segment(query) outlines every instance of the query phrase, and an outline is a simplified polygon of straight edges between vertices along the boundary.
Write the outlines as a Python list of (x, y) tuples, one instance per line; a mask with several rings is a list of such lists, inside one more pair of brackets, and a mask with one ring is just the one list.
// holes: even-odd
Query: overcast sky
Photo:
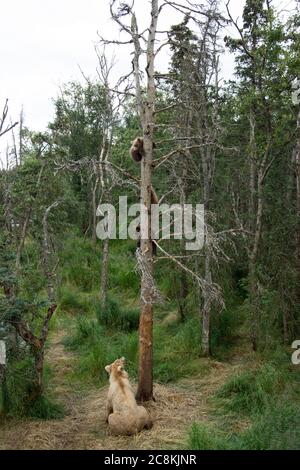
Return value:
[[(78, 63), (87, 76), (94, 76), (97, 60), (94, 50), (94, 45), (97, 41), (97, 31), (107, 37), (118, 36), (118, 31), (109, 17), (108, 0), (11, 0), (1, 1), (0, 30), (0, 110), (5, 99), (9, 97), (9, 109), (11, 117), (16, 120), (22, 104), (25, 112), (25, 124), (33, 130), (43, 130), (54, 115), (52, 99), (58, 95), (59, 85), (73, 79), (83, 80), (78, 65)], [(128, 68), (128, 53), (119, 47), (115, 50), (117, 62), (113, 73), (122, 75)], [(139, 24), (143, 27), (143, 21), (148, 21), (147, 9), (149, 4), (149, 0), (136, 0), (136, 8)], [(167, 15), (161, 15), (160, 28), (176, 23), (182, 18), (169, 10)], [(232, 74), (233, 62), (231, 55), (222, 56), (222, 72), (226, 79)], [(231, 10), (235, 17), (241, 16), (244, 0), (231, 0)], [(160, 65), (168, 61), (166, 53), (160, 60)], [(293, 3), (286, 0), (284, 4)]]

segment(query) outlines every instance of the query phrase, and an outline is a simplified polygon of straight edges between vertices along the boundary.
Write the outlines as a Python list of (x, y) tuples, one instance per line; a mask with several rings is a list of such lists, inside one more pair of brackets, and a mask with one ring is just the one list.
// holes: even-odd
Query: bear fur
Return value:
[(153, 426), (148, 411), (142, 406), (137, 405), (131, 385), (128, 378), (128, 373), (124, 370), (125, 358), (123, 357), (106, 366), (105, 369), (109, 375), (109, 380), (110, 384), (107, 401), (107, 421), (112, 434), (117, 435), (132, 435), (138, 433), (144, 428), (149, 429)]

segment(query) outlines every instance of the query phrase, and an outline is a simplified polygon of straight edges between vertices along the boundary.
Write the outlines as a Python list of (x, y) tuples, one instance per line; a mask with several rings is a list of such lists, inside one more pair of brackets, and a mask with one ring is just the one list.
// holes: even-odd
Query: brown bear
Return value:
[(150, 429), (152, 426), (152, 422), (146, 409), (142, 406), (138, 406), (135, 399), (134, 393), (128, 378), (128, 373), (124, 370), (125, 358), (123, 357), (116, 360), (111, 364), (106, 366), (105, 369), (108, 372), (110, 385), (108, 393), (107, 404), (107, 422), (112, 433), (116, 435), (132, 435), (140, 432), (143, 428)]

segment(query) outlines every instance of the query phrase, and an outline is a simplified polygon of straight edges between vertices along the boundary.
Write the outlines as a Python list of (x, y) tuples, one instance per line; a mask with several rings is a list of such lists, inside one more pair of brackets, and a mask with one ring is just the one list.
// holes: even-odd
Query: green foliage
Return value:
[(62, 419), (65, 415), (65, 410), (63, 405), (50, 400), (42, 394), (31, 404), (27, 412), (27, 416), (33, 419), (47, 420), (58, 419)]
[(130, 331), (138, 329), (140, 311), (138, 309), (130, 308), (122, 309), (117, 301), (111, 298), (107, 299), (107, 304), (104, 309), (99, 305), (97, 310), (97, 314), (98, 320), (101, 325), (106, 325), (110, 329), (117, 329), (123, 331)]
[(237, 330), (238, 325), (241, 320), (241, 318), (238, 305), (231, 305), (228, 303), (225, 308), (220, 312), (212, 314), (211, 327), (212, 332), (211, 337), (211, 348), (214, 356), (222, 359), (226, 355), (230, 348), (233, 344), (236, 337), (235, 335)]
[(101, 252), (100, 245), (95, 251), (90, 240), (85, 240), (73, 231), (65, 236), (63, 248), (61, 249), (59, 254), (61, 263), (60, 277), (63, 285), (68, 285), (68, 288), (89, 292), (99, 286), (99, 271)]
[[(21, 357), (11, 357), (7, 365), (5, 379), (0, 394), (0, 412), (6, 416), (19, 418), (28, 417), (39, 419), (57, 419), (62, 418), (64, 414), (64, 410), (63, 406), (50, 400), (46, 396), (41, 395), (32, 400), (30, 399), (33, 390), (35, 377), (34, 372), (34, 364), (31, 356), (27, 355)], [(45, 380), (45, 387), (47, 387), (47, 380)]]
[(273, 407), (269, 407), (263, 415), (257, 418), (256, 422), (241, 436), (240, 443), (238, 439), (239, 448), (243, 449), (256, 450), (300, 450), (300, 411), (299, 404), (293, 403), (285, 402), (283, 403), (277, 403)]
[(61, 310), (71, 314), (77, 314), (75, 313), (85, 314), (88, 307), (88, 302), (86, 296), (70, 286), (64, 286), (60, 288), (59, 295), (59, 306)]
[(162, 383), (166, 383), (177, 380), (183, 377), (198, 374), (206, 374), (210, 368), (209, 364), (200, 358), (200, 342), (201, 334), (200, 323), (197, 318), (191, 318), (182, 323), (178, 323), (173, 325), (167, 326), (159, 324), (154, 326), (154, 379)]
[(193, 450), (300, 450), (300, 409), (298, 404), (283, 402), (267, 408), (263, 414), (255, 418), (255, 420), (246, 431), (236, 434), (225, 434), (206, 424), (200, 423), (194, 423), (189, 431), (187, 447)]
[(188, 435), (188, 439), (187, 448), (190, 450), (226, 450), (230, 447), (225, 436), (217, 436), (215, 430), (206, 424), (200, 423), (193, 423), (189, 431)]
[(64, 343), (66, 347), (77, 352), (77, 357), (74, 374), (74, 378), (78, 378), (86, 383), (105, 384), (107, 381), (107, 374), (104, 367), (109, 364), (119, 357), (126, 356), (127, 368), (130, 372), (131, 376), (135, 377), (137, 354), (137, 331), (125, 334), (121, 332), (115, 333), (110, 332), (97, 322), (91, 319), (83, 317), (76, 318), (75, 328), (72, 335), (65, 338)]
[(235, 413), (250, 414), (261, 413), (266, 407), (278, 394), (284, 387), (286, 376), (283, 370), (271, 364), (266, 364), (255, 370), (243, 372), (232, 377), (220, 388), (216, 395), (221, 401), (225, 410)]
[(34, 378), (32, 358), (26, 356), (21, 359), (13, 359), (9, 361), (9, 364), (6, 370), (6, 376), (4, 384), (2, 386), (2, 396), (3, 412), (8, 416), (16, 416), (18, 417), (26, 415), (28, 403), (27, 402), (30, 391)]

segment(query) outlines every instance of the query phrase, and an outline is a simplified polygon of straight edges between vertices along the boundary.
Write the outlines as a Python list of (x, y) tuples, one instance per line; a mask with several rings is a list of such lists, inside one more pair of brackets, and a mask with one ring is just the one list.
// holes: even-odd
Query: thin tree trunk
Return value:
[(95, 182), (95, 183), (92, 187), (92, 241), (94, 248), (96, 247), (96, 243), (97, 239), (96, 230), (97, 223), (96, 216), (96, 207), (97, 191), (99, 182), (99, 178), (97, 176)]
[[(181, 321), (184, 321), (186, 314), (186, 300), (188, 293), (188, 284), (187, 275), (186, 271), (181, 270), (179, 277), (179, 291), (177, 295), (178, 310)], [(186, 203), (186, 189), (187, 169), (184, 161), (183, 166), (182, 176), (180, 180), (181, 195), (180, 196), (180, 204), (183, 210)], [(181, 251), (182, 257), (185, 253), (185, 242), (182, 238), (181, 243)]]
[(34, 388), (29, 401), (33, 401), (39, 396), (41, 396), (44, 390), (43, 378), (44, 362), (44, 345), (42, 348), (36, 351), (35, 356), (35, 379)]
[(102, 309), (105, 310), (107, 303), (107, 297), (108, 277), (109, 255), (109, 238), (106, 238), (103, 243), (103, 253), (102, 264), (101, 275), (100, 296), (100, 301)]
[[(210, 341), (211, 333), (211, 297), (210, 290), (207, 288), (204, 297), (204, 303), (202, 313), (202, 354), (205, 356), (209, 356), (211, 353)], [(212, 281), (211, 273), (210, 260), (210, 256), (206, 249), (205, 256), (205, 279), (209, 287)]]
[(24, 222), (22, 226), (21, 234), (19, 242), (16, 253), (16, 271), (19, 272), (21, 268), (21, 254), (24, 246), (26, 235), (31, 212), (31, 208), (29, 208), (26, 215)]
[(262, 222), (263, 206), (263, 186), (262, 177), (260, 173), (258, 177), (257, 188), (257, 208), (255, 225), (254, 240), (252, 248), (250, 252), (249, 261), (249, 284), (250, 302), (252, 314), (251, 338), (253, 350), (256, 351), (257, 349), (258, 334), (259, 318), (259, 302), (258, 285), (256, 269), (258, 251), (261, 235)]
[[(154, 75), (154, 48), (158, 17), (158, 0), (152, 0), (151, 21), (149, 32), (147, 50), (147, 65), (146, 70), (148, 78), (147, 89), (147, 101), (145, 104), (145, 113), (141, 115), (141, 121), (144, 116), (143, 129), (143, 138), (145, 155), (141, 163), (141, 202), (147, 209), (148, 233), (148, 239), (141, 239), (141, 252), (144, 257), (146, 269), (151, 276), (153, 272), (151, 228), (151, 199), (152, 177), (153, 145), (153, 140), (155, 116), (155, 99), (156, 93)], [(139, 329), (139, 372), (137, 398), (140, 401), (146, 401), (153, 398), (153, 293), (148, 281), (148, 276), (143, 273), (141, 280), (141, 311)], [(139, 88), (138, 97), (140, 92)]]
[(0, 343), (0, 385), (4, 382), (5, 378), (6, 359), (6, 357), (5, 342), (3, 341), (1, 342)]
[(300, 109), (299, 111), (297, 121), (297, 141), (295, 151), (295, 161), (296, 183), (296, 199), (297, 217), (296, 240), (296, 255), (297, 265), (298, 277), (298, 281), (297, 298), (300, 303)]
[(23, 161), (23, 131), (24, 115), (23, 108), (22, 106), (20, 114), (19, 133), (19, 164), (21, 165)]
[[(212, 282), (211, 267), (211, 259), (209, 251), (207, 247), (207, 240), (206, 240), (204, 249), (205, 261), (205, 268), (204, 276), (207, 286), (203, 293), (202, 327), (202, 354), (208, 357), (211, 353), (210, 343), (211, 329), (211, 308), (212, 304), (210, 287)], [(210, 198), (211, 173), (210, 168), (212, 164), (212, 156), (209, 150), (203, 152), (202, 157), (203, 186), (203, 192), (205, 212), (205, 219), (207, 225), (207, 217), (210, 206), (209, 202)]]
[(48, 217), (52, 209), (56, 208), (60, 204), (56, 201), (46, 209), (43, 219), (42, 226), (43, 224), (43, 253), (44, 273), (47, 280), (47, 291), (49, 300), (51, 304), (55, 302), (55, 292), (53, 280), (55, 273), (51, 265), (50, 254), (51, 256), (51, 249), (49, 240), (48, 227)]

